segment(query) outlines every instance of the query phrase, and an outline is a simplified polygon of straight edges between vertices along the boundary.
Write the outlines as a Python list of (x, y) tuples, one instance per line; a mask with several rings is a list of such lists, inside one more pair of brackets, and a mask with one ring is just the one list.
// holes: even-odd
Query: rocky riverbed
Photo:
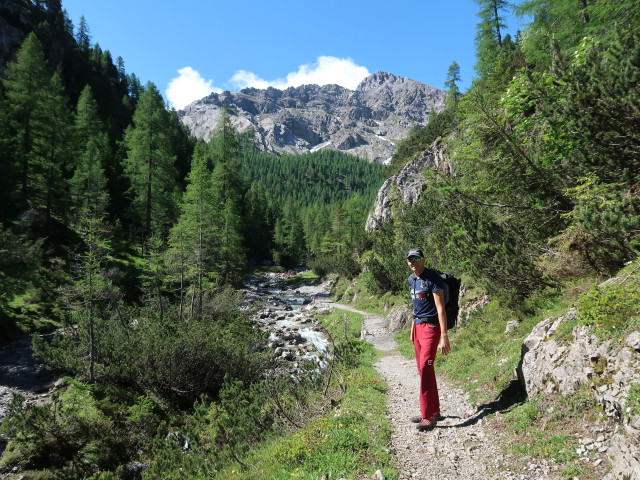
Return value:
[(276, 359), (284, 362), (289, 369), (295, 371), (304, 363), (310, 361), (315, 362), (321, 367), (325, 362), (329, 342), (320, 323), (313, 317), (313, 311), (318, 305), (328, 301), (329, 283), (325, 282), (297, 287), (288, 287), (283, 281), (297, 272), (269, 273), (251, 276), (246, 279), (244, 289), (247, 308), (258, 306), (254, 318), (262, 328), (269, 333), (269, 345), (273, 350)]
[(0, 421), (7, 413), (7, 407), (14, 393), (18, 393), (26, 397), (29, 401), (37, 403), (45, 401), (53, 381), (54, 377), (44, 372), (42, 368), (33, 358), (31, 348), (31, 336), (25, 335), (0, 346)]

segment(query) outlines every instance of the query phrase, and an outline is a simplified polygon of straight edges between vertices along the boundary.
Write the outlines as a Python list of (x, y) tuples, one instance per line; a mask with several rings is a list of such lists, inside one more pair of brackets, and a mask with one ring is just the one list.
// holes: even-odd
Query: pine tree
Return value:
[(126, 130), (124, 142), (127, 152), (127, 157), (124, 162), (124, 172), (130, 184), (129, 195), (131, 202), (131, 217), (138, 230), (144, 250), (147, 239), (154, 235), (165, 236), (176, 217), (177, 203), (175, 156), (172, 148), (168, 114), (161, 96), (153, 83), (148, 83), (139, 100), (133, 119), (133, 125)]
[(76, 37), (76, 41), (78, 45), (82, 51), (88, 51), (91, 46), (91, 39), (89, 27), (85, 17), (81, 16), (77, 30)]
[(104, 228), (104, 224), (97, 218), (86, 217), (81, 222), (79, 230), (85, 249), (79, 256), (76, 266), (77, 282), (74, 289), (67, 296), (72, 313), (72, 319), (78, 326), (80, 356), (86, 363), (86, 371), (89, 382), (94, 382), (96, 378), (95, 368), (100, 356), (107, 353), (99, 346), (104, 342), (101, 332), (107, 329), (105, 324), (110, 321), (110, 312), (114, 312), (113, 305), (120, 295), (107, 274), (106, 265), (106, 259), (111, 249), (107, 231)]
[(218, 237), (216, 270), (221, 279), (222, 283), (237, 284), (241, 281), (241, 273), (246, 261), (242, 232), (243, 228), (241, 216), (244, 193), (246, 188), (239, 159), (239, 144), (237, 140), (237, 133), (231, 124), (228, 112), (224, 107), (221, 118), (211, 143), (214, 166), (212, 177), (213, 195), (215, 203), (219, 208), (216, 229)]
[(214, 228), (216, 218), (220, 216), (218, 206), (214, 200), (211, 179), (211, 155), (207, 145), (200, 141), (196, 146), (192, 162), (192, 167), (187, 180), (188, 184), (181, 203), (181, 214), (176, 225), (172, 228), (169, 239), (168, 262), (174, 283), (178, 284), (179, 300), (179, 319), (183, 318), (185, 310), (185, 303), (188, 299), (189, 305), (187, 313), (189, 318), (201, 317), (205, 292), (214, 279), (214, 260), (216, 256), (217, 240)]
[(447, 72), (447, 76), (445, 81), (445, 85), (448, 89), (447, 96), (447, 104), (454, 108), (457, 106), (459, 98), (461, 94), (457, 83), (461, 81), (460, 72), (460, 68), (457, 62), (453, 61), (449, 67)]
[(68, 175), (71, 170), (72, 145), (72, 119), (70, 110), (60, 77), (55, 73), (51, 78), (48, 89), (44, 92), (42, 104), (44, 117), (33, 137), (33, 164), (35, 172), (33, 187), (34, 204), (44, 213), (45, 226), (49, 226), (53, 216), (63, 221), (67, 214), (66, 196)]
[(98, 116), (98, 109), (90, 87), (86, 86), (83, 90), (77, 104), (74, 132), (76, 143), (74, 156), (75, 164), (73, 176), (70, 182), (71, 186), (71, 194), (73, 201), (74, 221), (78, 222), (81, 218), (94, 218), (102, 221), (106, 219), (109, 202), (109, 198), (104, 166), (110, 158), (110, 152), (107, 135)]
[(10, 161), (11, 150), (10, 149), (10, 137), (11, 137), (9, 124), (10, 118), (8, 114), (10, 108), (5, 97), (4, 89), (0, 88), (0, 157), (2, 160), (0, 162), (0, 218), (5, 219), (11, 218), (10, 212), (15, 209), (12, 200), (12, 195), (14, 194), (16, 173), (17, 165)]
[(5, 77), (2, 81), (6, 90), (6, 100), (10, 138), (9, 146), (10, 156), (15, 162), (13, 169), (17, 172), (17, 183), (13, 188), (20, 212), (25, 211), (28, 207), (32, 199), (32, 187), (34, 172), (33, 158), (34, 139), (37, 135), (36, 130), (47, 120), (43, 107), (44, 93), (48, 88), (50, 76), (40, 42), (34, 33), (30, 33), (26, 38), (17, 53), (14, 61), (8, 63), (5, 72)]
[(478, 15), (481, 21), (477, 24), (476, 31), (476, 55), (477, 59), (475, 67), (477, 75), (481, 78), (491, 71), (495, 60), (498, 56), (503, 45), (503, 39), (502, 32), (506, 27), (504, 20), (505, 15), (504, 11), (508, 6), (507, 0), (475, 0), (480, 8)]
[(260, 181), (253, 181), (244, 201), (246, 215), (244, 238), (245, 236), (249, 256), (257, 260), (264, 260), (270, 258), (272, 245), (273, 231), (273, 226), (270, 220), (270, 215), (269, 208), (271, 203), (268, 199), (265, 187)]
[(285, 204), (275, 226), (274, 240), (276, 251), (274, 257), (278, 259), (284, 265), (288, 267), (298, 266), (303, 260), (305, 251), (305, 241), (304, 230), (302, 222), (296, 206), (291, 197)]

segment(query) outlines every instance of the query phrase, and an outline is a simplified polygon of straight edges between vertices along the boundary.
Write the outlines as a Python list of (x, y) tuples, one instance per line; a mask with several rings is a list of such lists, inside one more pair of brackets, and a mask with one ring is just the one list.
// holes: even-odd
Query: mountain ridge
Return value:
[(275, 153), (304, 153), (326, 148), (331, 148), (385, 164), (395, 152), (397, 141), (405, 138), (411, 128), (420, 128), (427, 124), (431, 111), (439, 112), (443, 110), (446, 92), (411, 79), (384, 72), (377, 72), (365, 78), (354, 91), (334, 84), (320, 86), (312, 84), (289, 88), (282, 90), (271, 87), (264, 89), (248, 88), (235, 92), (214, 93), (194, 102), (178, 113), (182, 121), (196, 137), (209, 140), (216, 127), (223, 107), (227, 106), (233, 126), (241, 132), (253, 129), (256, 142), (260, 150)]

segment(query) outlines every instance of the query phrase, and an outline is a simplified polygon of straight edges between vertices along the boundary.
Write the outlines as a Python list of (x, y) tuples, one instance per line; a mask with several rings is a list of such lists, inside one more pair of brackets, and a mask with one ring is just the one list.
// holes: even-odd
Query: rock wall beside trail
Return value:
[(389, 332), (394, 333), (401, 331), (407, 327), (411, 318), (411, 312), (410, 308), (406, 305), (401, 305), (395, 307), (391, 309), (390, 313), (385, 317), (385, 326)]
[(575, 319), (576, 312), (572, 310), (560, 317), (547, 319), (537, 325), (523, 343), (521, 360), (516, 373), (530, 397), (552, 393), (558, 393), (566, 396), (574, 394), (584, 386), (588, 386), (608, 417), (617, 423), (617, 429), (608, 441), (607, 454), (612, 464), (612, 470), (605, 480), (640, 480), (640, 415), (634, 414), (626, 404), (631, 385), (640, 384), (640, 332), (634, 331), (625, 338), (601, 343), (596, 336), (590, 333), (587, 326), (578, 325), (573, 328), (572, 334), (562, 341), (555, 339), (560, 324)]
[(367, 231), (377, 230), (379, 224), (392, 217), (392, 198), (397, 198), (400, 203), (408, 207), (417, 204), (424, 189), (427, 181), (422, 172), (429, 168), (440, 169), (451, 175), (453, 169), (452, 164), (445, 154), (442, 144), (436, 140), (431, 147), (406, 164), (400, 171), (385, 181), (379, 190), (373, 208), (367, 219), (365, 227)]

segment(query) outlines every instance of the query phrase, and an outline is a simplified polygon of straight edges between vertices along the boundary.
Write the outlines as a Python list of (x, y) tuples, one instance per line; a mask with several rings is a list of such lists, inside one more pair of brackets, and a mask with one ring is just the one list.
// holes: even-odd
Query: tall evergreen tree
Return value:
[(109, 202), (109, 198), (104, 166), (110, 157), (110, 151), (107, 135), (98, 116), (98, 108), (92, 93), (91, 87), (87, 85), (83, 90), (77, 104), (74, 132), (76, 141), (74, 173), (71, 182), (71, 195), (73, 200), (74, 222), (84, 218), (93, 218), (101, 221), (106, 218)]
[(79, 256), (74, 267), (77, 281), (74, 287), (66, 294), (67, 304), (70, 309), (72, 322), (79, 327), (72, 335), (78, 339), (76, 351), (80, 361), (85, 363), (87, 379), (93, 383), (96, 379), (96, 365), (100, 356), (104, 356), (108, 353), (100, 346), (106, 343), (102, 333), (109, 328), (107, 323), (111, 321), (110, 317), (114, 311), (114, 304), (120, 295), (107, 274), (106, 259), (111, 250), (108, 234), (99, 218), (86, 217), (82, 221), (78, 230), (83, 242), (83, 251)]
[(8, 63), (5, 72), (5, 77), (2, 81), (6, 90), (6, 100), (10, 138), (9, 143), (10, 158), (16, 163), (14, 169), (17, 174), (17, 184), (11, 188), (15, 195), (19, 211), (26, 211), (32, 199), (32, 187), (34, 172), (33, 157), (34, 139), (39, 126), (47, 121), (43, 106), (44, 93), (48, 87), (50, 75), (40, 42), (34, 33), (30, 33), (26, 38), (17, 53), (14, 61)]
[(216, 270), (222, 282), (232, 284), (239, 284), (242, 277), (241, 273), (246, 260), (244, 243), (242, 235), (242, 221), (241, 217), (243, 196), (246, 188), (239, 159), (240, 154), (236, 131), (232, 126), (226, 106), (222, 112), (221, 118), (211, 143), (214, 166), (212, 178), (213, 196), (215, 202), (219, 209), (216, 228), (218, 237), (217, 246), (217, 262)]
[(503, 46), (503, 37), (502, 33), (506, 26), (504, 22), (505, 16), (504, 10), (509, 6), (507, 0), (475, 0), (479, 7), (478, 17), (481, 19), (476, 28), (476, 72), (481, 79), (483, 77), (492, 70), (494, 62)]
[(11, 160), (10, 141), (11, 135), (9, 125), (9, 106), (6, 99), (4, 89), (0, 87), (0, 157), (2, 160), (0, 162), (0, 219), (9, 219), (11, 210), (15, 210), (12, 200), (12, 194), (14, 194), (16, 171), (16, 166)]
[[(179, 318), (183, 318), (185, 314), (190, 318), (201, 317), (205, 292), (214, 279), (214, 260), (216, 256), (217, 241), (215, 229), (216, 219), (221, 215), (213, 196), (211, 172), (211, 153), (206, 143), (198, 142), (192, 160), (192, 167), (188, 177), (188, 184), (181, 203), (181, 214), (176, 224), (171, 231), (169, 241), (168, 260), (170, 273), (178, 286), (179, 300)], [(188, 308), (184, 308), (188, 301)]]
[(91, 37), (89, 27), (85, 17), (81, 15), (80, 19), (76, 34), (76, 41), (81, 50), (86, 52), (90, 49), (91, 45)]
[(260, 181), (253, 181), (244, 201), (245, 207), (245, 237), (249, 256), (258, 261), (270, 258), (272, 245), (273, 229), (269, 216), (270, 214), (269, 209), (270, 203), (268, 199), (265, 187)]
[(44, 118), (33, 138), (33, 165), (37, 168), (33, 184), (35, 204), (44, 214), (45, 226), (49, 226), (54, 215), (64, 222), (67, 212), (66, 196), (68, 175), (71, 170), (72, 142), (72, 120), (71, 113), (60, 77), (55, 73), (51, 78), (48, 89), (44, 93), (44, 97), (42, 102)]
[(129, 195), (131, 202), (131, 217), (141, 239), (143, 250), (147, 239), (153, 235), (165, 236), (176, 217), (177, 189), (175, 159), (171, 142), (171, 133), (169, 127), (169, 116), (162, 98), (155, 85), (149, 82), (143, 92), (133, 116), (133, 125), (127, 129), (124, 140), (127, 156), (124, 162), (124, 172), (130, 184)]
[(450, 66), (449, 65), (445, 82), (445, 86), (448, 88), (447, 97), (447, 104), (456, 107), (461, 93), (459, 89), (458, 84), (461, 80), (460, 73), (460, 66), (454, 60)]
[(283, 207), (281, 215), (276, 222), (275, 228), (274, 239), (276, 250), (276, 258), (284, 265), (288, 267), (293, 267), (298, 265), (303, 261), (305, 252), (305, 240), (303, 224), (297, 208), (291, 197)]

